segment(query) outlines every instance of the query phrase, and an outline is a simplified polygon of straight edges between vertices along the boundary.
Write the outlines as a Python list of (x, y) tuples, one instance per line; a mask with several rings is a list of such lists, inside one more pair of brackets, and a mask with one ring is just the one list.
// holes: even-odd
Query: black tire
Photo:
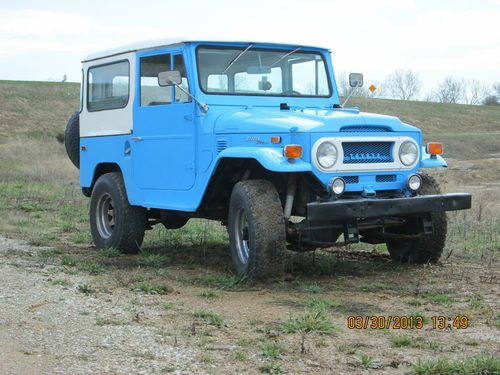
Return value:
[[(235, 270), (238, 275), (246, 275), (252, 278), (258, 279), (282, 277), (284, 272), (284, 257), (286, 245), (285, 226), (282, 205), (275, 187), (271, 182), (264, 180), (246, 180), (238, 183), (234, 186), (230, 200), (228, 220), (228, 228), (232, 257)], [(246, 241), (248, 254), (246, 263), (239, 248)], [(247, 221), (243, 225), (242, 221)], [(246, 223), (246, 231), (244, 228)]]
[(92, 236), (95, 244), (97, 248), (115, 248), (124, 253), (138, 253), (143, 240), (147, 222), (147, 214), (144, 208), (136, 206), (131, 206), (128, 201), (121, 173), (117, 172), (103, 174), (97, 180), (93, 189), (90, 204), (90, 224)]
[(80, 141), (79, 118), (79, 111), (75, 111), (71, 116), (68, 121), (65, 131), (64, 136), (64, 142), (67, 154), (72, 163), (79, 169), (80, 167)]
[[(445, 246), (447, 230), (447, 217), (445, 212), (435, 212), (430, 214), (433, 225), (433, 233), (416, 240), (395, 240), (387, 242), (387, 247), (391, 257), (393, 260), (404, 263), (414, 263), (421, 264), (430, 262), (433, 263), (437, 262), (441, 256)], [(426, 195), (441, 194), (441, 190), (437, 181), (431, 176), (421, 172), (422, 182), (422, 186), (418, 195)], [(403, 233), (415, 233), (416, 228), (419, 224), (417, 220), (414, 220), (405, 225)]]

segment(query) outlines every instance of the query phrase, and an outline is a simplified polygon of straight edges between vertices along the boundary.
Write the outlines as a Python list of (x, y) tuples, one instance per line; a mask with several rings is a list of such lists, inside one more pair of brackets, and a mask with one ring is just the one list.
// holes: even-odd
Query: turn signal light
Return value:
[(440, 155), (444, 152), (443, 151), (442, 143), (428, 143), (426, 149), (427, 147), (427, 153), (433, 155)]
[(300, 145), (295, 145), (291, 144), (293, 145), (286, 145), (284, 148), (284, 156), (288, 158), (301, 158), (302, 156), (302, 146)]
[(281, 143), (281, 137), (279, 136), (272, 136), (271, 139), (271, 143), (273, 144), (277, 144)]

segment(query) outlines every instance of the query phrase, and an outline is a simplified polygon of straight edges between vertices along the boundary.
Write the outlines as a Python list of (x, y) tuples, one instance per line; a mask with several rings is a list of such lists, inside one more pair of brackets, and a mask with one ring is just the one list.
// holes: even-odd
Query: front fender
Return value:
[(426, 148), (422, 146), (422, 158), (420, 164), (420, 168), (429, 168), (446, 167), (448, 166), (446, 161), (439, 155), (436, 155), (432, 156), (426, 152)]
[(293, 162), (290, 162), (289, 159), (283, 156), (281, 148), (259, 147), (232, 147), (224, 150), (218, 155), (218, 160), (225, 158), (247, 158), (256, 160), (267, 170), (275, 172), (306, 172), (311, 171), (311, 164), (300, 159), (293, 159)]

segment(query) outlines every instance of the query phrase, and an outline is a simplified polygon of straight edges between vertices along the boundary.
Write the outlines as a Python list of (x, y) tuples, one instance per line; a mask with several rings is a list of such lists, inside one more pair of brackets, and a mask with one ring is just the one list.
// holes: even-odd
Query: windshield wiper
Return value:
[(224, 70), (221, 74), (222, 74), (226, 73), (229, 68), (244, 54), (250, 49), (254, 46), (251, 43), (250, 45), (233, 59)]
[(294, 50), (282, 56), (277, 60), (273, 63), (272, 62), (271, 67), (275, 66), (278, 63), (287, 57), (295, 53), (301, 49), (303, 47), (299, 47)]

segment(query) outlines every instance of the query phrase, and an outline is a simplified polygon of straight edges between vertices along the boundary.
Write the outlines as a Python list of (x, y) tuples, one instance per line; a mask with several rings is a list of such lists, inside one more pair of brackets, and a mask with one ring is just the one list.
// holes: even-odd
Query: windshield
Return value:
[(197, 63), (201, 89), (207, 94), (238, 95), (285, 96), (308, 97), (331, 97), (330, 83), (323, 56), (317, 52), (304, 52), (299, 48), (288, 50), (259, 49), (250, 45), (244, 48), (224, 47), (198, 47), (197, 52)]

